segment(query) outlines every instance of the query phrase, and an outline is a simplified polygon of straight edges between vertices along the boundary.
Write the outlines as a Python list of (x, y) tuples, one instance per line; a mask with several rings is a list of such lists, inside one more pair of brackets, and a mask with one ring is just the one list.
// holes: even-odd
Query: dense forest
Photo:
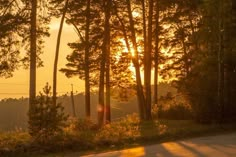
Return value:
[[(67, 117), (57, 95), (57, 72), (62, 72), (68, 77), (77, 77), (83, 80), (85, 88), (84, 97), (84, 118), (91, 119), (91, 110), (97, 112), (96, 117), (99, 127), (111, 122), (111, 98), (119, 93), (120, 98), (129, 96), (136, 95), (139, 118), (143, 121), (152, 120), (155, 116), (153, 112), (154, 107), (159, 111), (162, 106), (158, 88), (160, 79), (168, 82), (179, 91), (180, 98), (184, 97), (186, 105), (190, 105), (193, 120), (203, 123), (222, 123), (236, 120), (236, 107), (235, 103), (236, 85), (236, 4), (235, 0), (33, 0), (29, 1), (21, 0), (0, 0), (0, 77), (11, 77), (20, 66), (30, 70), (29, 88), (28, 128), (31, 135), (50, 128), (42, 121), (46, 119), (50, 126), (56, 130), (60, 129)], [(49, 36), (49, 26), (52, 18), (60, 18), (62, 22), (58, 23), (58, 34), (56, 47), (55, 58), (49, 58), (54, 64), (52, 92), (51, 96), (51, 86), (47, 84), (41, 93), (37, 96), (36, 89), (36, 68), (42, 66), (44, 61), (40, 59), (45, 37)], [(71, 49), (66, 58), (68, 62), (63, 69), (58, 69), (57, 63), (60, 58), (60, 43), (64, 22), (73, 26), (78, 37), (76, 41), (67, 44)], [(92, 92), (96, 91), (98, 96), (96, 106), (92, 104)]]

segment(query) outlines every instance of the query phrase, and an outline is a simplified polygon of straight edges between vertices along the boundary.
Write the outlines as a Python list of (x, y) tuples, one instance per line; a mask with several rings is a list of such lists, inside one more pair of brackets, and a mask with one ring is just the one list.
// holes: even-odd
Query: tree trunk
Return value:
[[(146, 61), (147, 63), (147, 57), (146, 59), (147, 55), (146, 54), (148, 50), (147, 49), (147, 35), (146, 20), (146, 8), (145, 1), (147, 0), (143, 0), (141, 1), (142, 5), (142, 15), (143, 25), (142, 23), (143, 31), (143, 39), (144, 45), (143, 43), (144, 51), (144, 85), (146, 85), (146, 83), (147, 79), (145, 79), (147, 74), (146, 74), (147, 72), (146, 67), (147, 69), (146, 65), (147, 67)], [(146, 97), (146, 90), (145, 92), (145, 99)]]
[(31, 3), (31, 16), (30, 23), (31, 27), (30, 32), (30, 78), (29, 95), (29, 112), (31, 112), (31, 110), (34, 104), (34, 101), (36, 97), (36, 68), (37, 44), (37, 0), (32, 0)]
[(89, 39), (90, 23), (90, 0), (87, 0), (86, 15), (86, 22), (85, 39), (85, 44), (86, 42), (85, 47), (85, 106), (86, 118), (90, 119), (90, 83), (89, 79), (90, 81), (89, 72), (89, 53), (90, 49), (89, 51), (90, 44)]
[(148, 27), (148, 31), (147, 46), (147, 50), (144, 55), (146, 55), (146, 63), (145, 61), (146, 66), (145, 71), (145, 82), (146, 100), (146, 108), (147, 106), (146, 112), (147, 120), (151, 120), (152, 119), (151, 112), (151, 94), (152, 96), (151, 87), (151, 74), (152, 54), (152, 27), (153, 7), (153, 0), (149, 0), (149, 4)]
[(110, 18), (110, 14), (111, 0), (106, 0), (106, 4), (104, 10), (105, 8), (105, 33), (104, 42), (105, 50), (107, 55), (106, 56), (106, 106), (105, 108), (106, 122), (109, 123), (111, 122), (111, 118), (110, 101), (110, 26), (109, 22)]
[(104, 51), (102, 51), (101, 58), (100, 67), (100, 71), (99, 86), (99, 95), (98, 100), (99, 98), (98, 103), (99, 101), (97, 109), (98, 115), (98, 125), (101, 126), (103, 125), (104, 117), (104, 100), (105, 102), (104, 97), (104, 84), (105, 68), (105, 63), (106, 55)]
[(71, 96), (72, 110), (73, 116), (76, 117), (75, 105), (74, 100), (73, 88), (73, 84), (72, 83), (71, 87), (72, 85)]
[(154, 104), (157, 105), (158, 105), (158, 72), (159, 60), (158, 62), (159, 56), (159, 3), (158, 3), (159, 1), (157, 0), (156, 3), (156, 16), (155, 18), (156, 22), (155, 27), (156, 25), (155, 41), (155, 48), (154, 63), (155, 64), (154, 67)]
[(58, 65), (59, 51), (60, 47), (61, 35), (63, 27), (65, 17), (68, 5), (69, 0), (66, 0), (62, 16), (61, 20), (58, 34), (57, 38), (57, 42), (55, 56), (54, 63), (53, 78), (53, 104), (56, 105), (57, 93), (57, 69)]
[(221, 30), (224, 30), (223, 17), (223, 1), (221, 0), (219, 0), (219, 4), (218, 5), (219, 9), (219, 13), (218, 17), (219, 21), (218, 22), (218, 55), (217, 53), (218, 61), (218, 95), (218, 99), (219, 117), (219, 122), (221, 123), (223, 119), (223, 115), (224, 101), (224, 67), (223, 50), (223, 31)]
[(131, 9), (131, 5), (130, 0), (126, 0), (127, 4), (128, 13), (129, 15), (129, 19), (131, 35), (131, 41), (133, 45), (134, 51), (134, 55), (132, 60), (135, 68), (136, 78), (136, 82), (137, 94), (139, 109), (140, 117), (142, 120), (146, 119), (145, 100), (143, 90), (140, 71), (139, 59), (139, 55), (137, 46), (136, 37), (135, 31), (133, 18)]
[[(100, 128), (103, 124), (104, 120), (104, 114), (105, 98), (105, 94), (104, 89), (105, 79), (106, 63), (107, 56), (106, 45), (107, 36), (105, 33), (103, 40), (103, 44), (101, 57), (100, 66), (100, 70), (99, 87), (99, 95), (98, 100), (99, 98), (98, 102), (99, 100), (97, 111), (98, 109), (98, 124)], [(105, 10), (106, 8), (106, 0), (103, 0), (103, 4)], [(104, 30), (106, 30), (106, 24), (104, 24)]]

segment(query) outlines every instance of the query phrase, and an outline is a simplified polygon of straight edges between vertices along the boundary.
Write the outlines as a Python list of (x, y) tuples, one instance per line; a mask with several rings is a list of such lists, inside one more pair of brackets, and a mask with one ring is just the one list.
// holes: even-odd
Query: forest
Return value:
[[(202, 124), (224, 124), (234, 122), (236, 118), (236, 87), (236, 1), (232, 0), (33, 0), (29, 1), (23, 0), (0, 0), (0, 77), (5, 78), (13, 77), (15, 71), (22, 67), (28, 69), (30, 73), (29, 79), (28, 122), (27, 126), (29, 135), (43, 144), (46, 139), (56, 137), (62, 132), (71, 116), (65, 114), (63, 105), (58, 101), (57, 86), (57, 74), (62, 72), (68, 77), (76, 77), (84, 81), (84, 116), (80, 117), (85, 121), (85, 126), (91, 123), (91, 109), (96, 113), (93, 129), (101, 129), (112, 123), (112, 99), (127, 100), (136, 95), (137, 118), (142, 122), (149, 122), (169, 117), (173, 118), (177, 114), (192, 113), (186, 118)], [(43, 48), (45, 44), (44, 39), (50, 36), (49, 27), (51, 20), (59, 17), (57, 41), (56, 45), (55, 58), (48, 58), (53, 64), (53, 85), (46, 84), (42, 93), (36, 94), (36, 69), (44, 66), (40, 56), (43, 52)], [(63, 27), (65, 23), (74, 27), (75, 32), (79, 38), (75, 41), (67, 44), (71, 49), (66, 58), (67, 62), (64, 68), (58, 69), (58, 61), (60, 57), (60, 44)], [(172, 98), (185, 100), (177, 104), (177, 108), (166, 117), (163, 108)], [(164, 96), (158, 88), (161, 82), (166, 82), (177, 90), (173, 93), (167, 92)], [(97, 105), (91, 105), (94, 90), (97, 95)]]

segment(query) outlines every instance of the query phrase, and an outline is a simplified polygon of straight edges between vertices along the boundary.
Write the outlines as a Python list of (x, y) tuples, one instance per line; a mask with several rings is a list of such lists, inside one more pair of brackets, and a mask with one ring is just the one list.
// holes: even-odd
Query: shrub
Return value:
[(161, 110), (159, 114), (160, 114), (160, 118), (166, 119), (177, 120), (181, 120), (192, 119), (192, 113), (190, 109), (186, 105), (182, 104), (177, 104), (179, 105), (172, 106), (169, 108), (165, 110)]
[(121, 119), (121, 120), (104, 125), (99, 131), (96, 135), (95, 140), (98, 144), (105, 145), (121, 143), (121, 141), (124, 142), (127, 140), (133, 140), (140, 136), (140, 121), (137, 114), (131, 114), (133, 115), (128, 115), (124, 118)]
[(54, 138), (62, 133), (63, 133), (63, 128), (67, 119), (67, 117), (69, 117), (64, 114), (64, 109), (61, 104), (59, 104), (53, 105), (52, 101), (52, 97), (50, 96), (50, 92), (51, 88), (47, 83), (46, 85), (43, 89), (43, 93), (39, 93), (41, 94), (35, 99), (35, 103), (31, 106), (31, 109), (29, 113), (29, 133), (37, 142), (44, 143), (51, 141)]
[(26, 149), (30, 147), (29, 144), (31, 140), (31, 138), (27, 132), (19, 131), (15, 131), (11, 132), (0, 132), (0, 156), (8, 156), (8, 154), (21, 153), (26, 151)]
[(180, 94), (176, 95), (172, 95), (174, 94), (168, 92), (165, 96), (160, 97), (158, 104), (158, 105), (156, 104), (152, 106), (152, 113), (154, 117), (165, 119), (176, 120), (181, 120), (192, 119), (193, 117), (192, 109), (191, 107), (184, 96)]
[(83, 132), (81, 131), (97, 130), (98, 128), (98, 126), (92, 121), (88, 119), (80, 119), (72, 117), (71, 116), (68, 120), (68, 124), (69, 124), (67, 128), (65, 128), (67, 132), (68, 131), (78, 131)]

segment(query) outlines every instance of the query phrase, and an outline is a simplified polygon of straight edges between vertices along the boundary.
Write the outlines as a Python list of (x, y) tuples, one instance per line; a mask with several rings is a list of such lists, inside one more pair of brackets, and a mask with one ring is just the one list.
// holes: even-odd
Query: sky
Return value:
[[(45, 45), (44, 52), (41, 56), (44, 63), (44, 67), (37, 69), (37, 93), (43, 89), (47, 82), (52, 86), (53, 70), (54, 58), (56, 46), (56, 42), (60, 19), (53, 19), (50, 25), (50, 37), (45, 38)], [(7, 98), (15, 98), (28, 97), (29, 89), (29, 70), (19, 69), (14, 73), (12, 78), (4, 79), (6, 78), (0, 78), (0, 99)], [(67, 46), (67, 43), (76, 41), (78, 39), (77, 35), (73, 29), (73, 27), (65, 24), (64, 26), (61, 40), (60, 51), (58, 66), (58, 69), (64, 68), (66, 63), (67, 63), (66, 56), (73, 51)], [(62, 73), (58, 71), (58, 78), (57, 87), (58, 95), (66, 94), (66, 93), (71, 91), (71, 83), (73, 86), (74, 92), (84, 92), (84, 85), (83, 81), (78, 78), (74, 77), (69, 79)]]
[[(36, 79), (37, 85), (36, 84), (37, 95), (41, 91), (48, 81), (50, 86), (52, 86), (53, 72), (54, 58), (56, 46), (57, 37), (60, 21), (60, 19), (52, 19), (50, 26), (50, 37), (44, 38), (45, 40), (44, 49), (44, 53), (40, 56), (44, 63), (44, 67), (38, 68), (37, 71), (37, 81)], [(28, 97), (29, 93), (29, 70), (20, 69), (13, 73), (13, 77), (5, 79), (6, 78), (0, 78), (0, 100), (6, 98), (20, 98), (24, 97), (24, 98)], [(78, 37), (73, 28), (73, 26), (67, 25), (65, 22), (61, 38), (60, 51), (58, 63), (58, 69), (65, 68), (66, 62), (67, 64), (66, 56), (73, 51), (68, 47), (68, 43), (76, 41)], [(70, 94), (71, 89), (73, 84), (74, 93), (84, 92), (84, 81), (79, 79), (78, 77), (68, 78), (62, 73), (58, 71), (57, 82), (57, 91), (58, 95)], [(132, 65), (130, 70), (134, 71), (134, 67)], [(142, 81), (144, 76), (142, 72), (141, 75)], [(154, 71), (152, 71), (152, 76), (154, 76)], [(159, 82), (163, 79), (159, 78)], [(152, 80), (153, 83), (153, 77)]]

